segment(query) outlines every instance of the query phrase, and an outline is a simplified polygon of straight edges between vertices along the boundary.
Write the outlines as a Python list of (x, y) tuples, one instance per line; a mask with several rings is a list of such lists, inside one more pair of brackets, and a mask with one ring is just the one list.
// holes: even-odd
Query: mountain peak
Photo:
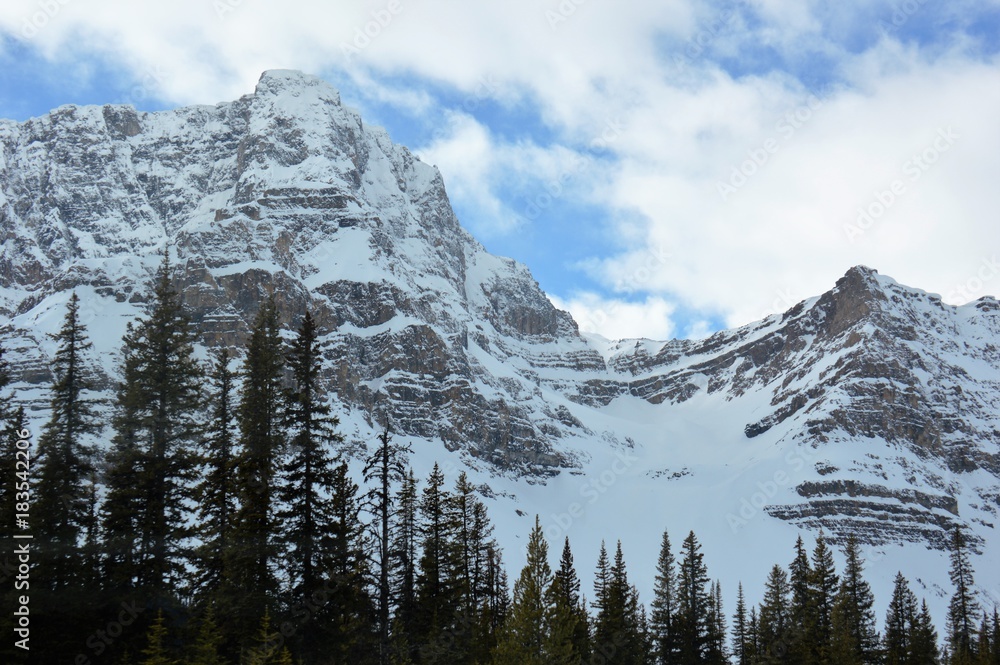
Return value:
[(314, 89), (314, 94), (340, 105), (341, 101), (339, 91), (330, 84), (315, 76), (296, 70), (282, 69), (264, 70), (261, 75), (255, 89), (255, 94), (259, 96), (274, 95), (279, 95), (287, 92), (297, 96), (307, 89)]

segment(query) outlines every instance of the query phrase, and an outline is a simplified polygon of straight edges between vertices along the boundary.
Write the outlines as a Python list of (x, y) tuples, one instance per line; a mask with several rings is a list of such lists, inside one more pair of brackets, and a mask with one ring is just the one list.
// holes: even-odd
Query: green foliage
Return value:
[(186, 519), (196, 458), (193, 449), (201, 433), (202, 371), (194, 357), (195, 334), (177, 293), (170, 285), (170, 265), (166, 255), (156, 276), (149, 315), (129, 327), (123, 342), (123, 380), (117, 392), (114, 445), (106, 482), (108, 486), (104, 528), (110, 543), (108, 565), (113, 584), (124, 592), (135, 588), (152, 598), (163, 597), (184, 586), (187, 539), (192, 535), (190, 521)]

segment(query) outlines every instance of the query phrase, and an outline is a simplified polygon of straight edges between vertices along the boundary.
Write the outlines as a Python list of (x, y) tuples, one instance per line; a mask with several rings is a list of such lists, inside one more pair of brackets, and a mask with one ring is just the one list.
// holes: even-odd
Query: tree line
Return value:
[[(295, 332), (283, 331), (273, 297), (261, 304), (239, 364), (226, 348), (198, 360), (195, 345), (197, 333), (170, 281), (171, 266), (165, 255), (148, 294), (148, 312), (127, 327), (109, 422), (103, 423), (87, 352), (91, 347), (74, 293), (56, 340), (49, 414), (35, 449), (31, 481), (30, 660), (7, 639), (0, 648), (4, 662), (154, 665), (397, 665), (558, 663), (564, 665), (771, 664), (1000, 665), (1000, 621), (977, 605), (967, 543), (959, 530), (952, 539), (951, 578), (955, 587), (943, 649), (925, 603), (920, 603), (900, 573), (882, 630), (878, 632), (860, 548), (852, 537), (845, 544), (845, 569), (838, 575), (829, 544), (821, 533), (810, 555), (800, 537), (791, 564), (770, 569), (762, 602), (749, 606), (740, 586), (734, 614), (725, 614), (720, 582), (710, 580), (697, 536), (688, 533), (676, 555), (664, 532), (648, 613), (628, 575), (620, 541), (611, 555), (602, 544), (590, 603), (584, 598), (568, 537), (554, 571), (538, 518), (528, 540), (526, 564), (510, 590), (486, 507), (465, 473), (450, 488), (438, 466), (420, 483), (409, 465), (410, 448), (395, 441), (387, 421), (352, 474), (320, 375), (327, 361), (315, 322), (307, 310)], [(4, 608), (0, 632), (13, 635), (16, 560), (12, 557), (18, 498), (13, 466), (15, 433), (27, 428), (26, 415), (1, 391), (5, 458), (12, 461), (0, 484)], [(0, 392), (11, 377), (0, 347)]]

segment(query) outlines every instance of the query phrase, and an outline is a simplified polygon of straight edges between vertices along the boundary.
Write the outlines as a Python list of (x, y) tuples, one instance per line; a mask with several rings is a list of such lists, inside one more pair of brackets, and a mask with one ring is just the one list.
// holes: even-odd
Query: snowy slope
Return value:
[(570, 536), (583, 573), (595, 563), (601, 539), (621, 538), (633, 578), (648, 597), (661, 532), (668, 527), (677, 545), (692, 528), (704, 543), (710, 574), (721, 577), (731, 606), (737, 580), (758, 600), (769, 565), (789, 562), (798, 530), (823, 531), (837, 543), (853, 533), (864, 542), (879, 602), (884, 607), (896, 569), (907, 573), (941, 618), (948, 581), (944, 540), (954, 524), (966, 525), (974, 539), (982, 597), (1000, 599), (997, 523), (1000, 499), (1000, 304), (989, 298), (957, 308), (863, 267), (853, 268), (828, 292), (760, 322), (695, 341), (603, 340), (581, 336), (569, 315), (554, 308), (523, 265), (490, 255), (461, 227), (448, 202), (442, 176), (342, 104), (337, 91), (318, 79), (292, 71), (265, 72), (253, 93), (231, 103), (144, 114), (126, 106), (64, 107), (23, 123), (0, 121), (0, 303), (18, 383), (17, 394), (43, 420), (51, 344), (71, 288), (76, 288), (102, 370), (102, 389), (109, 390), (116, 375), (117, 347), (127, 322), (142, 311), (145, 286), (166, 245), (177, 262), (176, 282), (210, 346), (240, 347), (261, 299), (272, 291), (290, 328), (309, 306), (326, 334), (331, 366), (326, 378), (353, 452), (373, 439), (372, 413), (388, 410), (400, 435), (413, 443), (418, 474), (440, 460), (451, 478), (464, 469), (488, 491), (509, 567), (516, 572), (533, 515), (539, 513), (552, 542)]

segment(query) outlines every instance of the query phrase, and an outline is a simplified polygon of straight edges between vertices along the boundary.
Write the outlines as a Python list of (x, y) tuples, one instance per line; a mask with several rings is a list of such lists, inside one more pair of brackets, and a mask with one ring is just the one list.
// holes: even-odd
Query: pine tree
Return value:
[(738, 587), (737, 604), (733, 619), (732, 652), (736, 665), (750, 665), (753, 660), (754, 652), (750, 644), (750, 629), (748, 625), (748, 618), (744, 593), (741, 582)]
[(147, 635), (147, 647), (141, 651), (144, 657), (140, 665), (175, 665), (175, 661), (169, 658), (164, 643), (167, 633), (164, 617), (162, 611), (159, 611), (156, 619), (151, 626)]
[(759, 622), (756, 607), (751, 605), (749, 617), (747, 624), (747, 636), (745, 644), (746, 656), (748, 662), (752, 665), (756, 665), (762, 661), (762, 654)]
[(807, 632), (815, 623), (815, 608), (811, 588), (813, 573), (806, 548), (801, 535), (797, 537), (795, 548), (795, 556), (789, 567), (789, 580), (791, 591), (788, 632), (786, 638), (791, 659), (806, 663), (811, 662), (812, 655), (809, 642), (806, 638)]
[[(550, 662), (569, 663), (564, 659), (566, 643), (559, 643), (560, 653), (552, 654), (552, 639), (550, 622), (555, 612), (555, 603), (548, 590), (554, 580), (548, 561), (548, 549), (540, 522), (536, 515), (535, 525), (529, 537), (527, 548), (527, 562), (514, 586), (513, 598), (497, 648), (495, 661), (496, 665), (546, 665)], [(557, 636), (558, 641), (565, 637), (568, 641), (572, 634), (563, 634)], [(558, 656), (556, 660), (550, 660), (553, 655)]]
[(485, 655), (477, 654), (478, 662), (487, 663), (492, 662), (491, 654), (495, 652), (508, 614), (510, 601), (507, 576), (503, 566), (502, 559), (499, 548), (494, 544), (489, 551), (486, 564), (486, 600), (481, 620), (482, 630), (485, 640), (481, 647), (486, 651)]
[(223, 637), (215, 621), (214, 608), (209, 604), (200, 620), (197, 637), (192, 648), (190, 660), (185, 665), (227, 665), (227, 661), (221, 654), (223, 646)]
[(797, 663), (790, 656), (788, 646), (788, 637), (792, 626), (791, 621), (790, 595), (791, 591), (788, 575), (780, 565), (774, 565), (766, 582), (765, 595), (760, 608), (758, 630), (758, 649), (761, 663)]
[(574, 657), (580, 662), (590, 661), (590, 649), (589, 620), (585, 604), (581, 596), (581, 584), (575, 569), (573, 557), (568, 537), (566, 537), (560, 560), (560, 565), (554, 576), (553, 588), (556, 599), (556, 603), (574, 616), (575, 621), (572, 639)]
[(879, 640), (875, 625), (875, 618), (873, 608), (874, 598), (869, 585), (863, 578), (863, 562), (856, 538), (850, 534), (845, 547), (846, 566), (835, 601), (832, 622), (834, 641), (834, 661), (846, 665), (853, 663), (861, 665), (875, 665), (879, 659)]
[(392, 567), (391, 546), (391, 527), (395, 512), (392, 502), (392, 487), (405, 481), (407, 456), (411, 451), (408, 446), (393, 443), (387, 418), (382, 432), (378, 437), (379, 444), (367, 459), (364, 468), (365, 481), (373, 485), (366, 496), (376, 520), (376, 564), (378, 569), (377, 604), (377, 626), (379, 638), (379, 665), (387, 665), (390, 661), (390, 628), (391, 596), (390, 575)]
[(375, 604), (368, 592), (369, 566), (364, 526), (359, 519), (358, 486), (351, 480), (347, 464), (342, 462), (335, 469), (330, 501), (332, 520), (328, 528), (328, 544), (323, 545), (329, 552), (324, 589), (329, 595), (329, 600), (313, 619), (317, 629), (323, 625), (328, 628), (316, 636), (317, 648), (333, 662), (362, 665), (371, 661), (370, 655), (377, 654), (377, 641)]
[(416, 609), (417, 639), (421, 646), (421, 665), (436, 663), (451, 663), (465, 655), (455, 653), (455, 635), (466, 631), (458, 623), (458, 613), (464, 581), (460, 579), (460, 551), (456, 540), (457, 524), (452, 497), (444, 487), (444, 477), (436, 463), (423, 490), (420, 504), (422, 551), (418, 568), (416, 588)]
[(39, 587), (59, 593), (81, 584), (83, 556), (82, 549), (85, 532), (89, 520), (88, 483), (94, 472), (95, 448), (85, 440), (99, 433), (101, 428), (94, 410), (93, 401), (86, 398), (85, 392), (91, 390), (86, 364), (86, 353), (92, 346), (79, 319), (79, 298), (74, 292), (70, 299), (62, 328), (54, 338), (59, 345), (52, 363), (54, 378), (51, 390), (51, 415), (39, 440), (37, 483), (34, 489), (35, 500), (34, 511), (40, 553), (35, 559), (38, 567), (32, 581)]
[(883, 643), (885, 665), (909, 665), (914, 662), (912, 658), (913, 646), (913, 633), (918, 613), (917, 599), (910, 589), (906, 579), (899, 571), (894, 581), (893, 594), (887, 610)]
[(459, 476), (452, 496), (453, 510), (456, 520), (456, 544), (458, 548), (460, 595), (458, 612), (461, 625), (469, 627), (456, 637), (460, 650), (465, 651), (471, 659), (488, 656), (489, 651), (485, 646), (490, 640), (482, 623), (482, 615), (486, 598), (486, 565), (490, 550), (496, 545), (492, 537), (493, 527), (488, 517), (486, 507), (478, 497), (475, 489), (463, 471)]
[(956, 592), (950, 602), (948, 614), (948, 644), (951, 655), (951, 662), (957, 665), (971, 665), (976, 660), (976, 646), (974, 638), (974, 632), (979, 619), (980, 610), (973, 594), (974, 584), (972, 568), (968, 556), (966, 539), (959, 526), (955, 528), (951, 544), (951, 560), (950, 577)]
[(291, 656), (284, 644), (284, 638), (281, 633), (271, 628), (271, 617), (269, 609), (265, 609), (260, 621), (256, 634), (251, 645), (244, 649), (239, 665), (291, 665), (292, 661)]
[(140, 589), (148, 598), (163, 598), (182, 588), (187, 577), (185, 562), (190, 554), (191, 525), (186, 516), (196, 459), (193, 448), (200, 435), (200, 423), (202, 371), (194, 356), (195, 334), (177, 293), (170, 285), (170, 263), (166, 254), (156, 276), (149, 315), (129, 326), (123, 341), (123, 380), (117, 392), (117, 410), (112, 422), (115, 428), (114, 445), (108, 477), (104, 529), (111, 552), (108, 561), (112, 578), (120, 587)]
[[(331, 534), (340, 533), (352, 541), (347, 546), (353, 547), (359, 537), (352, 527), (334, 523), (343, 518), (335, 514), (336, 506), (348, 498), (336, 495), (338, 479), (331, 452), (332, 446), (344, 440), (335, 430), (339, 422), (325, 402), (324, 392), (319, 382), (321, 359), (316, 326), (308, 310), (286, 357), (292, 385), (286, 392), (283, 422), (290, 444), (276, 487), (281, 509), (278, 513), (287, 566), (289, 593), (299, 603), (323, 589), (323, 573), (330, 565), (331, 553), (338, 544), (331, 541)], [(318, 658), (324, 649), (318, 634), (318, 621), (307, 621), (298, 630), (299, 652), (308, 661)], [(356, 511), (351, 502), (343, 519), (359, 523)], [(357, 488), (352, 485), (350, 501)]]
[(253, 324), (243, 368), (243, 380), (237, 411), (240, 437), (235, 480), (238, 506), (233, 525), (233, 549), (230, 567), (233, 582), (242, 591), (234, 603), (236, 634), (247, 635), (276, 601), (278, 586), (274, 568), (282, 557), (279, 539), (281, 528), (276, 516), (278, 470), (284, 447), (281, 425), (283, 414), (283, 398), (282, 383), (284, 362), (277, 310), (274, 300), (271, 296), (260, 308)]
[(911, 632), (912, 636), (911, 661), (914, 665), (925, 665), (939, 662), (938, 637), (925, 600), (923, 601)]
[(710, 616), (710, 599), (707, 587), (709, 580), (700, 545), (692, 531), (683, 542), (677, 589), (677, 612), (675, 617), (678, 655), (677, 662), (683, 665), (705, 662), (708, 652), (708, 643), (711, 635)]
[(676, 637), (673, 631), (673, 621), (676, 610), (675, 604), (677, 582), (674, 557), (671, 551), (671, 545), (668, 532), (665, 530), (662, 536), (654, 587), (654, 596), (651, 606), (651, 626), (654, 654), (659, 665), (669, 665), (675, 661), (676, 649)]
[(817, 538), (812, 557), (812, 567), (810, 579), (810, 609), (809, 622), (806, 627), (805, 640), (810, 649), (809, 662), (819, 665), (831, 664), (830, 656), (833, 636), (833, 609), (838, 583), (832, 552), (826, 543), (825, 535), (821, 531)]
[(717, 665), (729, 662), (729, 656), (726, 644), (726, 629), (725, 617), (722, 599), (721, 584), (717, 581), (712, 584), (709, 596), (708, 626), (707, 643), (705, 662)]
[(391, 597), (395, 610), (392, 622), (393, 663), (410, 663), (416, 660), (417, 626), (416, 572), (418, 557), (418, 506), (417, 483), (411, 468), (406, 475), (395, 497), (396, 518), (392, 528), (390, 555), (391, 559)]
[(204, 467), (203, 480), (198, 484), (195, 494), (198, 498), (199, 535), (203, 543), (198, 551), (199, 575), (197, 583), (199, 594), (210, 602), (224, 586), (232, 583), (227, 568), (231, 554), (233, 523), (236, 511), (236, 489), (234, 485), (235, 463), (233, 444), (233, 422), (234, 418), (232, 402), (233, 374), (229, 367), (231, 358), (228, 349), (223, 348), (215, 354), (211, 373), (212, 393), (209, 399), (211, 407), (211, 419), (206, 438), (207, 449), (201, 461)]

